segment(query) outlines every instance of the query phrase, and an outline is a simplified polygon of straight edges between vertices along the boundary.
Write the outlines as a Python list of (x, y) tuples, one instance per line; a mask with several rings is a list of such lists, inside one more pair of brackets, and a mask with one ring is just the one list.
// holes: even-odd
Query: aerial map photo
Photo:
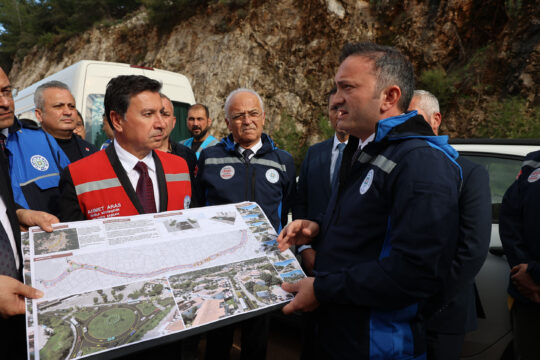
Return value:
[(165, 279), (157, 279), (151, 281), (132, 283), (128, 285), (99, 290), (50, 301), (45, 301), (38, 304), (39, 312), (38, 320), (39, 326), (38, 336), (42, 345), (39, 351), (40, 359), (70, 359), (86, 355), (142, 340), (146, 340), (184, 329), (183, 323), (178, 311), (170, 289)]

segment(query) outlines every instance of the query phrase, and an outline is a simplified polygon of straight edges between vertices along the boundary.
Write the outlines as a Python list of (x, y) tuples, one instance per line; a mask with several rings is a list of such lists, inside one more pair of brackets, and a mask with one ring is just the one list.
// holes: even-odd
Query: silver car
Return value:
[(509, 278), (509, 267), (504, 254), (499, 236), (498, 225), (499, 211), (503, 196), (507, 188), (511, 185), (519, 171), (524, 157), (530, 152), (540, 150), (540, 141), (534, 140), (469, 139), (471, 140), (454, 140), (450, 142), (461, 156), (484, 166), (489, 173), (493, 211), (491, 241), (488, 256), (480, 272), (475, 279), (483, 312), (478, 320), (478, 329), (467, 334), (464, 343), (461, 359), (480, 360), (513, 359), (512, 340), (512, 331), (508, 306), (508, 298), (507, 289)]

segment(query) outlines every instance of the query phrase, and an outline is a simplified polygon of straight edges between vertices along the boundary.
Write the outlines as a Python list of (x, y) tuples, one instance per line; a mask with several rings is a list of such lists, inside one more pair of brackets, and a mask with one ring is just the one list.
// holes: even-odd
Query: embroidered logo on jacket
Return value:
[(359, 191), (361, 195), (365, 194), (369, 189), (373, 181), (374, 173), (373, 169), (371, 169), (366, 176), (361, 185)]
[(536, 169), (529, 175), (528, 179), (527, 179), (529, 183), (531, 183), (537, 181), (539, 178), (540, 180), (540, 169)]
[(40, 155), (34, 155), (30, 158), (30, 162), (32, 166), (36, 169), (40, 171), (44, 171), (48, 170), (49, 166), (49, 164), (48, 160), (44, 157)]
[(234, 168), (232, 166), (228, 165), (222, 168), (220, 172), (220, 177), (225, 180), (231, 179), (234, 176), (235, 172)]
[(267, 181), (273, 184), (277, 183), (279, 180), (279, 173), (274, 169), (268, 169), (265, 174)]

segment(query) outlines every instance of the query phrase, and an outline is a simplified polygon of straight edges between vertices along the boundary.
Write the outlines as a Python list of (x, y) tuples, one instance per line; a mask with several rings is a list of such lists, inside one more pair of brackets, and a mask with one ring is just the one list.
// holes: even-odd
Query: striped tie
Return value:
[(153, 186), (151, 178), (149, 177), (147, 165), (143, 162), (139, 161), (134, 168), (135, 170), (139, 172), (140, 176), (137, 184), (136, 193), (140, 201), (145, 213), (156, 213), (156, 206), (155, 202)]

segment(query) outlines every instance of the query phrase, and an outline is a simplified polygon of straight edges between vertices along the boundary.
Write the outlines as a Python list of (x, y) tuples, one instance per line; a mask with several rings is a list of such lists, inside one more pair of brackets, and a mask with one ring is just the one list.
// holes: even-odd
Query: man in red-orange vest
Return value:
[(162, 104), (160, 94), (161, 84), (157, 81), (141, 76), (131, 76), (119, 76), (111, 80), (107, 86), (104, 102), (107, 119), (115, 135), (113, 144), (106, 149), (69, 165), (62, 174), (60, 182), (61, 197), (60, 204), (60, 219), (65, 222), (70, 221), (132, 215), (182, 209), (190, 207), (192, 191), (188, 167), (184, 159), (174, 155), (155, 150), (160, 146), (164, 135), (165, 123), (161, 116)]

